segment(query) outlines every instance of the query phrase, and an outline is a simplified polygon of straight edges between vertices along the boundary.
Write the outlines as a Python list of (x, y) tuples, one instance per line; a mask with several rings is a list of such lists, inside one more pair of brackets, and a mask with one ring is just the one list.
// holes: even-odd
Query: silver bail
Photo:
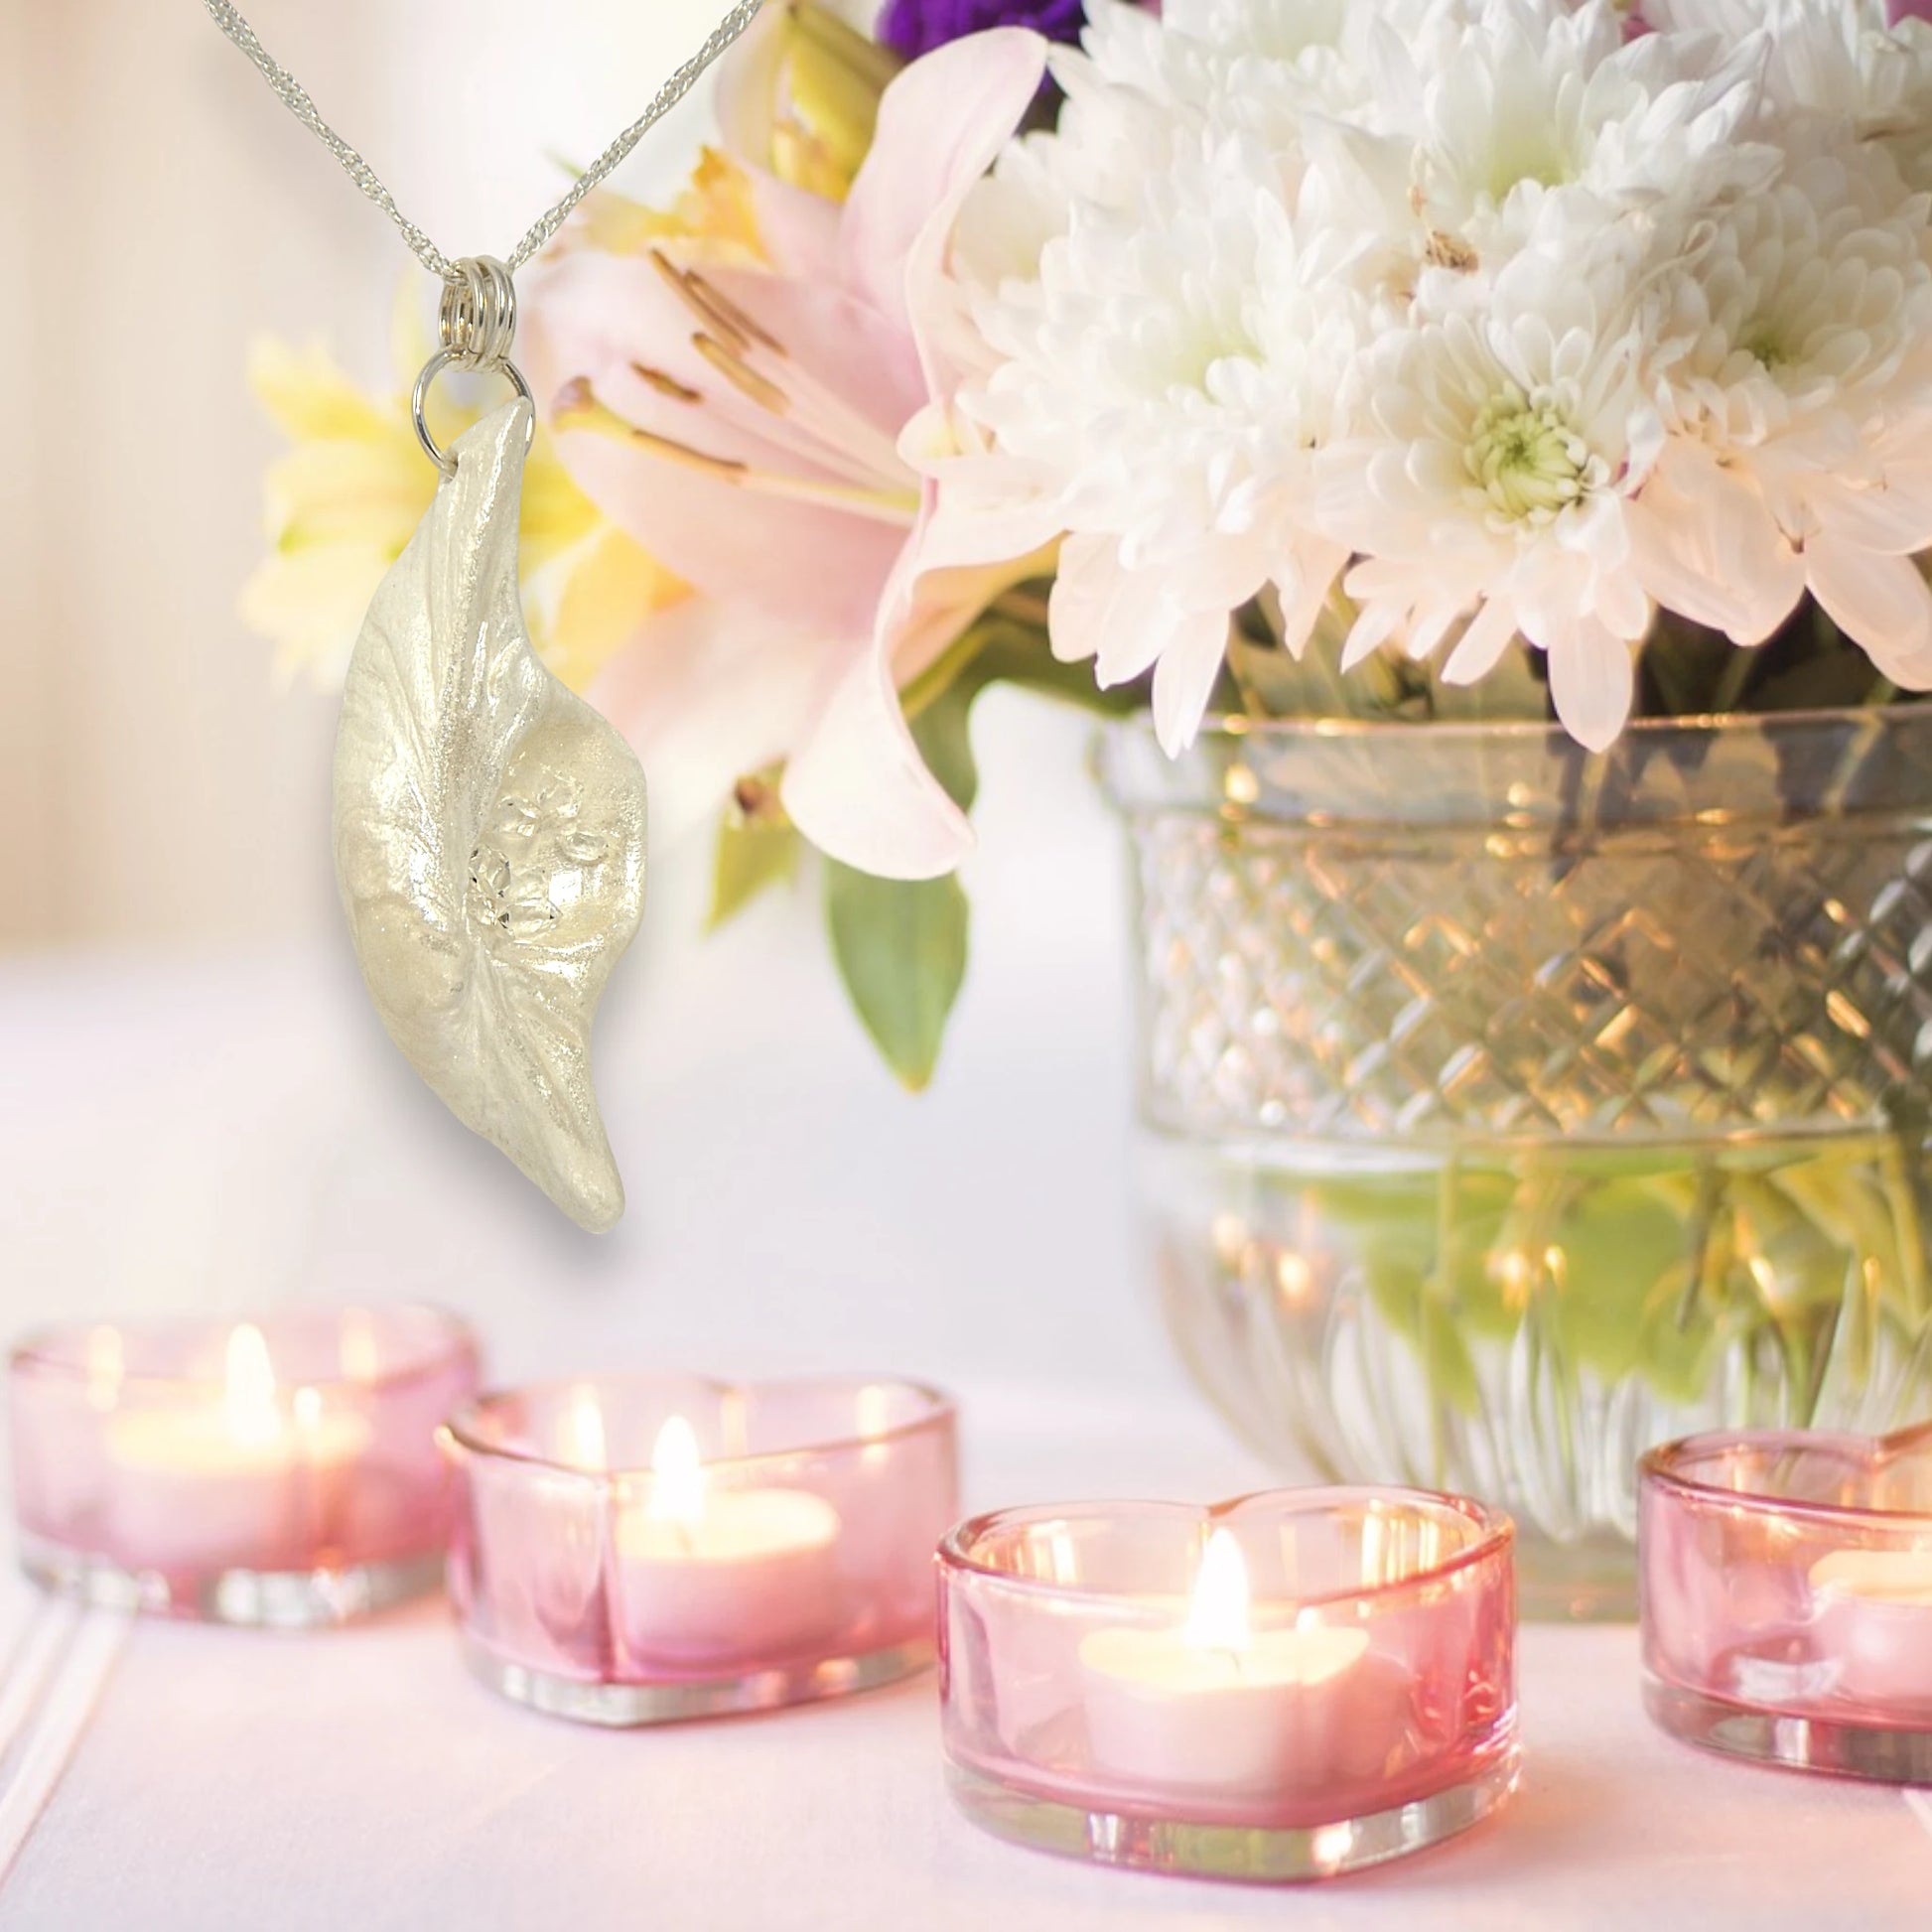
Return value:
[(516, 302), (511, 271), (496, 257), (464, 257), (456, 263), (456, 278), (444, 281), (439, 310), (440, 348), (433, 353), (416, 379), (411, 398), (412, 421), (418, 442), (446, 479), (456, 474), (456, 458), (439, 448), (426, 423), (425, 406), (431, 383), (445, 367), (494, 371), (504, 376), (523, 399), (530, 399), (530, 389), (510, 357), (516, 326)]
[(516, 302), (511, 271), (494, 256), (464, 257), (455, 264), (458, 278), (444, 283), (439, 312), (440, 341), (455, 365), (467, 369), (493, 368), (508, 361), (516, 328)]

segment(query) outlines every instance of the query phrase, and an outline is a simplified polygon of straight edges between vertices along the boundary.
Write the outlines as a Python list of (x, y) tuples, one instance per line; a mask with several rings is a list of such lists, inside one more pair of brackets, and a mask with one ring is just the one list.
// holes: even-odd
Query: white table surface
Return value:
[[(498, 1379), (627, 1362), (746, 1374), (845, 1364), (933, 1377), (962, 1396), (969, 1505), (1111, 1493), (1217, 1497), (1263, 1476), (1184, 1385), (1161, 1337), (1126, 1226), (1128, 1082), (1113, 855), (1104, 824), (1078, 806), (1047, 848), (997, 780), (988, 796), (973, 987), (935, 1091), (908, 1102), (875, 1068), (792, 910), (770, 905), (700, 953), (679, 939), (697, 888), (669, 868), (635, 972), (610, 1003), (599, 1065), (632, 1209), (614, 1237), (579, 1237), (410, 1083), (365, 1013), (342, 954), (227, 960), (0, 962), (0, 1307), (9, 1324), (292, 1297), (432, 1296), (480, 1320)], [(600, 1733), (502, 1704), (464, 1675), (439, 1604), (339, 1633), (295, 1637), (78, 1619), (9, 1582), (0, 1602), (0, 1844), (51, 1788), (0, 1889), (3, 1932), (497, 1928), (1069, 1932), (1105, 1927), (1392, 1927), (1899, 1928), (1932, 1926), (1932, 1814), (1897, 1793), (1728, 1764), (1655, 1735), (1640, 1713), (1632, 1630), (1528, 1628), (1521, 1643), (1525, 1782), (1505, 1814), (1456, 1843), (1381, 1870), (1287, 1894), (1095, 1870), (994, 1842), (951, 1813), (941, 1783), (931, 1677), (839, 1705), (658, 1731)]]

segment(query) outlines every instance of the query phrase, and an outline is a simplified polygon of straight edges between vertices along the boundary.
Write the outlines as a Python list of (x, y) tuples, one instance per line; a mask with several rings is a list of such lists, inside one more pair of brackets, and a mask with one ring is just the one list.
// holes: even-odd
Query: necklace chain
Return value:
[[(251, 61), (289, 110), (324, 143), (355, 186), (392, 219), (417, 259), (447, 283), (460, 283), (464, 275), (459, 263), (443, 253), (422, 229), (403, 215), (390, 193), (363, 157), (330, 126), (300, 83), (270, 56), (238, 9), (227, 0), (205, 0), (207, 11), (223, 34)], [(747, 29), (763, 0), (737, 0), (697, 52), (672, 74), (636, 121), (623, 130), (553, 206), (533, 223), (505, 260), (510, 272), (522, 267), (546, 244), (581, 201), (629, 155), (646, 132), (686, 94), (702, 72)]]

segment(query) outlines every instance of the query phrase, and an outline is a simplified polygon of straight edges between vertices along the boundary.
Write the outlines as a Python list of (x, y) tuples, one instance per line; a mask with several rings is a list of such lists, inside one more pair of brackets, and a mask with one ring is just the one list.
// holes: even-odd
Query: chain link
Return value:
[[(324, 143), (355, 186), (390, 217), (417, 258), (445, 283), (462, 283), (465, 272), (460, 262), (445, 255), (424, 231), (404, 216), (390, 193), (366, 161), (330, 126), (300, 83), (270, 56), (238, 9), (227, 0), (204, 0), (213, 23), (254, 65), (289, 110)], [(616, 138), (555, 205), (533, 223), (504, 261), (511, 273), (529, 261), (550, 239), (582, 200), (627, 158), (646, 132), (687, 93), (700, 75), (750, 25), (763, 0), (737, 0), (697, 52), (669, 77), (638, 119)]]

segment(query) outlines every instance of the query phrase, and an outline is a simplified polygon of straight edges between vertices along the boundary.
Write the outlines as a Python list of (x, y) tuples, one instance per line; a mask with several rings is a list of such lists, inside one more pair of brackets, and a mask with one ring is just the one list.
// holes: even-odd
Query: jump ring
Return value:
[(508, 360), (516, 329), (516, 300), (511, 272), (500, 260), (485, 256), (462, 258), (456, 265), (457, 276), (443, 285), (439, 313), (439, 333), (442, 344), (461, 367), (471, 368), (490, 366)]
[[(455, 477), (457, 470), (456, 456), (439, 449), (426, 423), (425, 406), (430, 388), (435, 378), (446, 366), (465, 366), (463, 359), (453, 349), (441, 348), (432, 354), (417, 377), (411, 395), (412, 423), (419, 444), (446, 479)], [(513, 362), (502, 357), (489, 365), (508, 379), (521, 400), (531, 401), (531, 391), (523, 375)]]

